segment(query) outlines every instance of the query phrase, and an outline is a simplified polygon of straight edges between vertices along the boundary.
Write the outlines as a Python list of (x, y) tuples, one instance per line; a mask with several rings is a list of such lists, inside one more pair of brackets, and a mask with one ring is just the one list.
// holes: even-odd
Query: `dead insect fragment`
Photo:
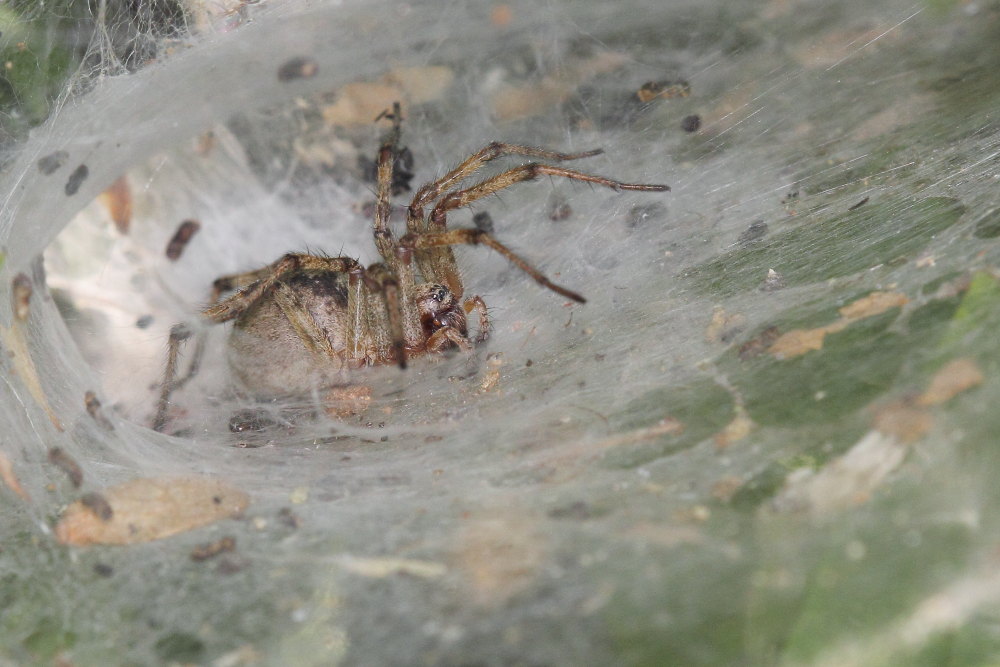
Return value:
[(48, 461), (66, 473), (75, 488), (79, 488), (83, 480), (83, 471), (75, 460), (62, 449), (57, 446), (48, 450)]
[(23, 322), (27, 319), (29, 315), (30, 299), (32, 295), (32, 287), (31, 282), (27, 275), (23, 273), (19, 273), (12, 281), (12, 289), (14, 313), (16, 319)]
[(181, 256), (185, 248), (192, 238), (200, 228), (200, 223), (191, 219), (182, 222), (168, 244), (166, 250), (166, 257), (172, 261), (178, 260)]

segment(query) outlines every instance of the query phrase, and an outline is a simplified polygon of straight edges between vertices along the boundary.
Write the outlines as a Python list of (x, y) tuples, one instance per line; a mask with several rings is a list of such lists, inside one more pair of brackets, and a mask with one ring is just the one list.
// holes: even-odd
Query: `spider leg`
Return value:
[[(375, 264), (367, 268), (365, 284), (368, 288), (369, 298), (368, 312), (375, 316), (371, 328), (376, 334), (376, 344), (381, 350), (387, 346), (392, 350), (392, 356), (401, 368), (405, 369), (407, 364), (406, 345), (404, 331), (402, 302), (411, 300), (412, 295), (402, 288), (401, 284), (384, 264)], [(382, 298), (381, 304), (376, 302)]]
[(526, 273), (541, 285), (561, 295), (580, 303), (585, 303), (586, 299), (579, 294), (552, 282), (530, 264), (484, 231), (476, 229), (456, 229), (443, 232), (429, 232), (421, 234), (408, 234), (400, 239), (400, 246), (418, 249), (425, 249), (462, 244), (471, 245), (486, 245), (505, 257), (513, 264)]
[[(446, 219), (447, 211), (467, 206), (480, 199), (524, 181), (533, 180), (542, 174), (600, 185), (618, 191), (665, 191), (671, 189), (666, 185), (626, 183), (565, 168), (539, 163), (529, 163), (500, 173), (468, 188), (452, 192), (441, 198), (435, 206), (430, 216), (429, 228), (435, 231), (424, 233), (443, 234), (447, 228)], [(447, 252), (432, 251), (425, 254), (422, 269), (436, 280), (445, 284), (459, 296), (463, 293), (461, 281), (453, 255), (449, 248)], [(512, 254), (508, 258), (541, 282), (536, 276), (519, 264)], [(503, 254), (511, 252), (504, 249)]]
[(477, 295), (466, 300), (462, 306), (467, 314), (471, 313), (473, 309), (477, 310), (479, 317), (479, 327), (476, 339), (476, 343), (481, 343), (488, 339), (491, 328), (491, 324), (488, 315), (487, 306), (481, 297)]
[(557, 161), (575, 160), (602, 154), (602, 148), (578, 153), (563, 153), (525, 146), (500, 142), (492, 142), (437, 180), (420, 188), (411, 202), (408, 220), (408, 232), (421, 231), (424, 227), (422, 208), (428, 205), (443, 193), (453, 188), (456, 184), (481, 168), (488, 162), (505, 155), (519, 155), (546, 160)]
[(276, 303), (305, 347), (315, 354), (324, 358), (330, 362), (335, 362), (338, 370), (343, 367), (344, 361), (342, 357), (336, 353), (326, 335), (317, 323), (294, 289), (284, 282), (279, 282), (275, 287), (273, 295)]
[(445, 348), (448, 344), (454, 344), (462, 350), (466, 352), (471, 352), (472, 346), (466, 337), (453, 327), (447, 326), (434, 332), (428, 339), (426, 343), (426, 349), (430, 352), (439, 352)]
[(430, 227), (439, 232), (446, 228), (445, 217), (447, 211), (466, 206), (482, 198), (521, 182), (535, 179), (542, 174), (600, 185), (618, 191), (626, 190), (633, 191), (667, 191), (671, 188), (666, 185), (642, 184), (626, 183), (561, 167), (538, 163), (529, 163), (500, 173), (468, 188), (456, 191), (444, 196), (433, 209), (430, 218)]
[(384, 262), (391, 268), (395, 268), (395, 242), (388, 224), (391, 212), (391, 200), (394, 166), (397, 155), (401, 128), (402, 116), (399, 102), (394, 102), (392, 112), (384, 112), (376, 119), (389, 118), (392, 122), (392, 127), (385, 137), (377, 155), (376, 164), (376, 202), (373, 229), (374, 242)]
[[(165, 380), (161, 387), (161, 392), (169, 386), (168, 394), (181, 388), (189, 381), (195, 377), (200, 369), (206, 346), (206, 335), (204, 331), (198, 331), (195, 335), (195, 349), (187, 369), (183, 376), (175, 377), (177, 368), (177, 361), (180, 345), (192, 334), (184, 327), (176, 331), (172, 329), (170, 338), (168, 342), (168, 371), (165, 375)], [(271, 270), (270, 266), (258, 270), (223, 276), (214, 281), (210, 304), (218, 303), (223, 293), (244, 287), (266, 275)], [(165, 412), (166, 404), (161, 396), (161, 403)], [(158, 413), (158, 417), (166, 418)]]
[[(153, 430), (158, 432), (163, 430), (166, 423), (166, 418), (170, 403), (169, 401), (171, 393), (183, 383), (175, 380), (178, 362), (179, 348), (182, 342), (191, 336), (191, 331), (186, 326), (178, 324), (171, 328), (168, 344), (168, 352), (167, 361), (164, 373), (164, 379), (160, 387), (160, 395), (158, 401), (157, 410), (152, 423)], [(188, 380), (193, 375), (189, 373), (182, 381)]]
[(222, 323), (236, 318), (245, 312), (264, 296), (272, 292), (277, 284), (290, 274), (299, 271), (323, 271), (349, 273), (360, 266), (355, 259), (344, 257), (330, 258), (298, 253), (289, 253), (265, 268), (248, 274), (257, 277), (255, 281), (229, 297), (204, 309), (201, 314), (212, 323)]
[[(407, 212), (407, 229), (409, 233), (419, 233), (429, 231), (445, 231), (446, 227), (443, 220), (425, 220), (424, 207), (493, 160), (506, 155), (517, 155), (553, 161), (575, 160), (594, 156), (602, 153), (601, 148), (577, 153), (564, 153), (515, 144), (492, 142), (468, 158), (442, 177), (420, 188), (413, 198)], [(454, 280), (443, 280), (459, 299), (464, 291), (458, 276), (457, 266), (451, 248), (441, 247), (429, 252), (418, 252), (415, 259), (425, 278), (432, 276), (453, 276)]]

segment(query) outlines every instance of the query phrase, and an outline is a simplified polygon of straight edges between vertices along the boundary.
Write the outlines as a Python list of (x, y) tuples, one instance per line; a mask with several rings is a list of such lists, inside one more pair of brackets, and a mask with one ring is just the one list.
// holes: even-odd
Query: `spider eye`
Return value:
[(440, 302), (444, 301), (447, 295), (447, 288), (441, 287), (435, 291), (433, 297), (436, 301)]

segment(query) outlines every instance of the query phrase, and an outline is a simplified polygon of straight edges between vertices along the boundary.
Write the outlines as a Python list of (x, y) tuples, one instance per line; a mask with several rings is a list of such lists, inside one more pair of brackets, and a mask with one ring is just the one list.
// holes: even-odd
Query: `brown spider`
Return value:
[[(418, 189), (407, 210), (407, 233), (397, 240), (388, 226), (395, 165), (399, 157), (401, 115), (399, 105), (382, 114), (394, 124), (378, 151), (374, 241), (383, 261), (365, 268), (352, 258), (290, 253), (262, 269), (218, 278), (214, 283), (212, 304), (200, 314), (212, 324), (235, 320), (229, 343), (229, 363), (239, 381), (257, 396), (301, 395), (319, 387), (352, 395), (351, 371), (364, 366), (397, 364), (404, 369), (409, 359), (455, 347), (471, 351), (466, 315), (476, 310), (480, 321), (475, 343), (487, 339), (490, 327), (485, 302), (477, 295), (462, 301), (465, 287), (450, 246), (461, 244), (484, 245), (501, 254), (544, 287), (582, 304), (585, 300), (580, 294), (555, 284), (483, 229), (447, 229), (446, 214), (511, 186), (544, 174), (597, 184), (616, 190), (666, 191), (670, 186), (630, 184), (538, 162), (517, 166), (463, 189), (453, 189), (491, 160), (504, 155), (518, 155), (552, 161), (567, 161), (598, 155), (601, 150), (570, 154), (499, 142), (489, 144), (442, 177)], [(171, 329), (167, 362), (153, 429), (162, 430), (166, 422), (171, 393), (195, 374), (200, 353), (197, 349), (186, 376), (176, 378), (179, 346), (191, 333), (181, 324)], [(223, 293), (235, 290), (233, 294), (220, 300)], [(434, 204), (428, 216), (424, 210)]]

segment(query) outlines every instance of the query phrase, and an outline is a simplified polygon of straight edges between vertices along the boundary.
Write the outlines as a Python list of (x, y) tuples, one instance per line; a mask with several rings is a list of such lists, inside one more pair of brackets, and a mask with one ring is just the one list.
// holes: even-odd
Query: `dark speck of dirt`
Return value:
[(495, 228), (493, 220), (490, 214), (484, 210), (475, 214), (472, 219), (473, 223), (477, 229), (489, 234), (494, 233)]
[(70, 196), (75, 195), (84, 181), (85, 181), (89, 174), (89, 170), (87, 166), (81, 163), (70, 175), (65, 186), (65, 195)]
[(312, 78), (318, 71), (318, 63), (313, 59), (306, 57), (295, 57), (290, 59), (280, 66), (277, 73), (278, 80), (282, 82), (287, 82), (299, 79)]
[(201, 225), (198, 221), (191, 219), (183, 221), (179, 226), (172, 237), (167, 246), (165, 252), (166, 257), (172, 261), (178, 260), (181, 256), (185, 248), (192, 238), (199, 230)]
[(699, 115), (688, 115), (683, 118), (681, 122), (681, 127), (683, 131), (690, 133), (698, 131), (701, 126), (701, 119)]
[(68, 157), (68, 152), (60, 150), (54, 152), (39, 159), (37, 165), (40, 172), (44, 175), (50, 175), (59, 169), (64, 163)]

